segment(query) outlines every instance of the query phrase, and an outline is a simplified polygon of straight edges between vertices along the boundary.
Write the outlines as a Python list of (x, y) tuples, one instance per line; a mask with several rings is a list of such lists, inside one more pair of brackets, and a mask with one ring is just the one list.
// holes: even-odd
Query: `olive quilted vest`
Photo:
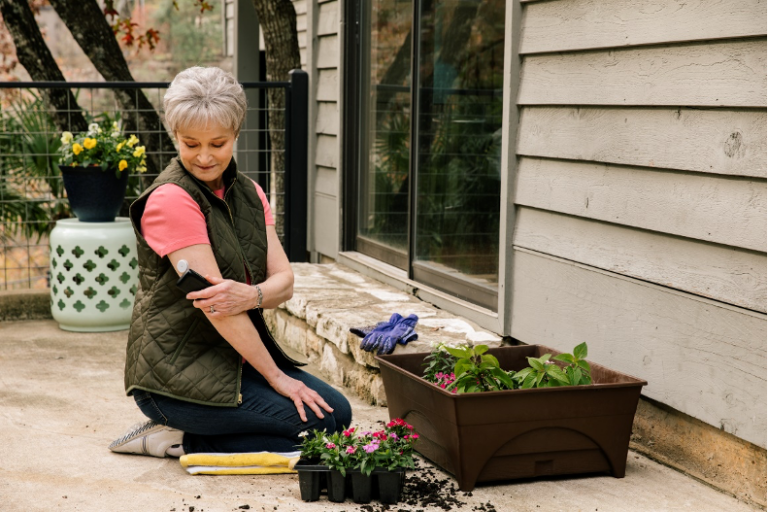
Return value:
[[(138, 229), (148, 196), (160, 185), (172, 183), (181, 187), (198, 203), (206, 220), (208, 235), (217, 264), (224, 278), (246, 283), (246, 271), (251, 275), (251, 283), (262, 283), (266, 278), (267, 238), (263, 206), (252, 182), (237, 170), (234, 158), (223, 175), (226, 188), (224, 199), (220, 199), (202, 182), (186, 171), (178, 158), (174, 158), (153, 183), (130, 207), (130, 216), (137, 238), (139, 273), (139, 284), (134, 305), (126, 357), (125, 384), (127, 395), (138, 389), (201, 404), (220, 406), (237, 406), (240, 400), (240, 382), (242, 371), (242, 358), (209, 322), (204, 313), (185, 298), (185, 293), (175, 286), (178, 276), (167, 256), (162, 258), (150, 248)], [(248, 313), (263, 342), (278, 365), (298, 363), (285, 355), (268, 332), (259, 309)]]

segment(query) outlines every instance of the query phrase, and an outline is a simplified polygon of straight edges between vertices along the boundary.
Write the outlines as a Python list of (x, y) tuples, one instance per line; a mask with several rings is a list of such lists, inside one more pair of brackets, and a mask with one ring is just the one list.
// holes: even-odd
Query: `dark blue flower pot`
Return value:
[(81, 222), (113, 222), (121, 207), (125, 196), (129, 172), (125, 171), (121, 172), (119, 179), (112, 170), (105, 171), (100, 167), (77, 167), (59, 166), (62, 173), (63, 181), (72, 211)]

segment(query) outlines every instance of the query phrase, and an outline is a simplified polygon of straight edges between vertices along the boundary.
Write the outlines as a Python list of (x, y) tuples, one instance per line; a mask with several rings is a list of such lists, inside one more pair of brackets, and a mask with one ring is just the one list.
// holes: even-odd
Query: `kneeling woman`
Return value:
[[(260, 186), (237, 171), (232, 151), (247, 109), (243, 87), (229, 74), (217, 68), (193, 67), (178, 74), (164, 96), (166, 122), (178, 143), (179, 154), (131, 207), (130, 214), (138, 238), (139, 282), (130, 330), (125, 371), (125, 387), (149, 421), (135, 426), (109, 446), (112, 451), (166, 457), (193, 453), (288, 452), (296, 450), (300, 431), (317, 428), (335, 432), (351, 424), (351, 409), (346, 399), (330, 386), (296, 367), (298, 363), (284, 354), (270, 336), (259, 309), (274, 308), (292, 296), (293, 273), (276, 233), (269, 204)], [(187, 295), (174, 285), (185, 265), (208, 278), (214, 286)]]

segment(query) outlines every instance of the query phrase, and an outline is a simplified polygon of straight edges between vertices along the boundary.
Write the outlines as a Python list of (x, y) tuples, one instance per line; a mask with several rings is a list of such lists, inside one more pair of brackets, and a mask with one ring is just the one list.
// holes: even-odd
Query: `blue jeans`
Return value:
[(293, 402), (275, 391), (261, 375), (250, 365), (244, 362), (241, 389), (243, 401), (238, 407), (219, 407), (197, 404), (143, 391), (136, 391), (132, 394), (138, 406), (145, 416), (156, 422), (184, 431), (183, 446), (185, 453), (240, 453), (266, 451), (271, 452), (283, 452), (296, 451), (300, 442), (299, 433), (315, 429), (336, 432), (349, 427), (351, 422), (351, 406), (343, 395), (321, 380), (293, 366), (280, 368), (289, 376), (301, 381), (314, 390), (334, 409), (333, 414), (323, 411), (325, 418), (320, 420), (305, 403), (307, 422), (302, 421)]

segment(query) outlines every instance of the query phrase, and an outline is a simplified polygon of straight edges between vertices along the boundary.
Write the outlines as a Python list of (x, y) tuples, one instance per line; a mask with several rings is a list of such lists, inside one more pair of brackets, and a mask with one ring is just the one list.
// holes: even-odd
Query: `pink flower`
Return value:
[(411, 435), (411, 438), (414, 439), (418, 439), (419, 437), (419, 435), (415, 433)]
[(355, 429), (356, 428), (351, 428), (351, 429), (343, 431), (343, 435), (346, 437), (349, 437), (354, 433)]
[(330, 443), (326, 444), (326, 446), (327, 449), (332, 449), (336, 448), (336, 445), (333, 443)]
[(392, 433), (388, 436), (391, 438), (396, 440), (398, 439), (398, 435), (396, 433)]
[(351, 446), (347, 447), (346, 451), (348, 454), (352, 454), (355, 453), (356, 449), (354, 446)]
[(374, 452), (379, 446), (378, 444), (370, 443), (368, 444), (363, 446), (364, 451), (369, 454)]
[(444, 389), (446, 388), (446, 383), (443, 383), (439, 386)]

